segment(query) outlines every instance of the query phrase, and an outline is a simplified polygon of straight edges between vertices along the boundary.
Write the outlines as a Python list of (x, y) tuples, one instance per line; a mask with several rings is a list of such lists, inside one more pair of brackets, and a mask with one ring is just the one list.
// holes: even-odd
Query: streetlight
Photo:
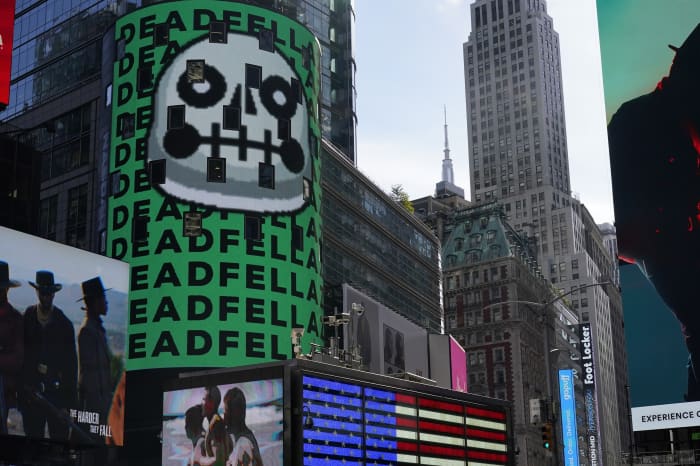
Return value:
[[(544, 330), (544, 344), (545, 366), (546, 384), (549, 407), (553, 407), (553, 394), (554, 390), (551, 375), (551, 353), (560, 351), (562, 348), (550, 348), (549, 335), (549, 331), (547, 323), (547, 309), (552, 305), (563, 299), (570, 294), (593, 287), (598, 286), (612, 285), (612, 281), (605, 281), (581, 285), (567, 292), (559, 294), (552, 298), (544, 302), (540, 302), (523, 300), (514, 300), (491, 303), (481, 308), (483, 311), (495, 306), (499, 306), (505, 304), (525, 304), (542, 310), (540, 316), (545, 325)], [(556, 464), (559, 464), (558, 453), (558, 443), (556, 433), (556, 429), (553, 430), (553, 452)], [(549, 409), (551, 421), (555, 421), (553, 409)], [(548, 418), (545, 422), (550, 420)]]

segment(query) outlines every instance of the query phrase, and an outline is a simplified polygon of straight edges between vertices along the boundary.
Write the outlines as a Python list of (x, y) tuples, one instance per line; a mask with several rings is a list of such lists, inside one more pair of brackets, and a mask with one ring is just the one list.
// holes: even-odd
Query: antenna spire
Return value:
[(454, 173), (451, 159), (449, 154), (450, 152), (448, 140), (448, 134), (446, 112), (446, 105), (444, 105), (444, 151), (444, 158), (442, 162), (442, 181), (447, 182), (454, 184)]

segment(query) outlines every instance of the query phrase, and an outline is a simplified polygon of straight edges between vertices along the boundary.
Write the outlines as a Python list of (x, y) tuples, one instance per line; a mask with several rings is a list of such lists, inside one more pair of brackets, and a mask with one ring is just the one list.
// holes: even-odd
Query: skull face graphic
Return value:
[(206, 37), (185, 49), (160, 75), (153, 99), (153, 117), (148, 138), (148, 161), (165, 160), (165, 182), (159, 186), (167, 194), (184, 201), (222, 209), (262, 212), (289, 212), (304, 206), (304, 181), (312, 177), (309, 137), (309, 118), (298, 74), (278, 52), (263, 50), (257, 37), (229, 32), (226, 44), (210, 43)]

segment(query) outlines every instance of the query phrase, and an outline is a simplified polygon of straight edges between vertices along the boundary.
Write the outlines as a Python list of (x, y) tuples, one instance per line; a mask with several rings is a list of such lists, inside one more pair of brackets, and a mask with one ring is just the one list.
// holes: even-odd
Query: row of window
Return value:
[[(477, 371), (469, 373), (469, 387), (482, 386), (487, 384), (487, 375), (485, 371)], [(495, 367), (493, 371), (493, 376), (492, 383), (497, 386), (506, 384), (506, 372), (505, 367), (500, 365)]]
[(499, 267), (495, 267), (485, 268), (481, 270), (475, 270), (467, 271), (462, 274), (453, 274), (446, 277), (446, 290), (458, 289), (462, 286), (466, 287), (473, 285), (507, 279), (509, 275), (507, 265), (503, 265)]
[[(493, 307), (485, 311), (481, 310), (465, 312), (462, 314), (457, 314), (453, 313), (448, 315), (447, 324), (447, 330), (454, 329), (468, 328), (488, 323), (493, 323), (502, 321), (506, 319), (508, 315), (507, 312), (497, 307)], [(478, 304), (477, 300), (480, 301), (481, 296), (477, 294), (474, 295), (475, 300), (473, 302)], [(501, 298), (493, 298), (497, 300)]]
[(510, 337), (509, 332), (499, 329), (493, 330), (485, 330), (471, 331), (464, 334), (460, 334), (454, 335), (455, 337), (462, 346), (469, 346), (502, 341), (507, 341)]
[(59, 222), (65, 222), (65, 244), (83, 249), (87, 249), (89, 245), (87, 222), (88, 212), (88, 184), (83, 184), (68, 190), (67, 209), (59, 214), (59, 194), (41, 200), (40, 206), (39, 235), (50, 240), (61, 241), (57, 236)]
[[(468, 351), (468, 365), (470, 368), (476, 366), (480, 366), (486, 364), (486, 350)], [(503, 347), (497, 347), (492, 349), (492, 362), (497, 363), (505, 362), (505, 351)]]

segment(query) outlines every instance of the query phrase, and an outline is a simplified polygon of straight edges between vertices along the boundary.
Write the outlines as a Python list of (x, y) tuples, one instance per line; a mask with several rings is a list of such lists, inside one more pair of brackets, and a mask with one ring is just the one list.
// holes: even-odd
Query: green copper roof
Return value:
[(494, 203), (464, 209), (456, 212), (450, 226), (451, 231), (447, 234), (442, 247), (442, 260), (443, 268), (447, 269), (467, 266), (504, 257), (518, 256), (536, 270), (537, 265), (530, 241), (512, 228), (506, 221), (506, 217), (501, 205)]

